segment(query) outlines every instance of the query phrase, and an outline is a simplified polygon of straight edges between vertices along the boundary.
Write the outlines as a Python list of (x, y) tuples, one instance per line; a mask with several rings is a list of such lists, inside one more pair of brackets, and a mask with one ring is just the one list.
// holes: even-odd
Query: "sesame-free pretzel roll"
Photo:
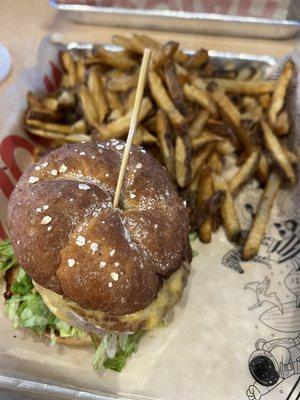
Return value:
[(69, 144), (51, 152), (25, 171), (11, 197), (8, 209), (9, 228), (15, 253), (21, 265), (37, 284), (60, 295), (85, 309), (102, 311), (111, 316), (116, 316), (134, 313), (143, 309), (155, 299), (164, 282), (186, 262), (191, 261), (191, 251), (188, 238), (189, 227), (187, 211), (165, 171), (154, 158), (140, 148), (132, 146), (127, 172), (118, 209), (111, 208), (119, 172), (124, 143), (115, 139), (108, 142), (98, 143)]

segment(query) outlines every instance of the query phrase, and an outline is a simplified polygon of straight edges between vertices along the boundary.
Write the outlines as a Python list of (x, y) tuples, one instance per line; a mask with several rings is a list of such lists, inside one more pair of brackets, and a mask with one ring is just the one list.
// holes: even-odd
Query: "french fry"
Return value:
[(258, 97), (260, 105), (261, 105), (264, 110), (268, 110), (270, 106), (271, 102), (271, 98), (270, 94), (263, 94)]
[[(142, 34), (136, 34), (132, 36), (132, 43), (134, 43), (136, 44), (136, 48), (139, 48), (140, 50), (140, 54), (143, 54), (145, 48), (155, 49), (156, 50), (162, 47), (161, 43), (158, 42), (152, 38), (146, 35)], [(137, 43), (138, 41), (138, 45)]]
[(260, 81), (239, 81), (227, 79), (217, 78), (212, 80), (209, 78), (208, 83), (213, 81), (223, 90), (227, 93), (233, 94), (256, 95), (268, 93), (272, 93), (275, 89), (276, 81), (268, 81), (264, 80)]
[(204, 127), (209, 117), (209, 113), (208, 112), (204, 110), (200, 110), (198, 114), (194, 120), (189, 128), (189, 132), (188, 132), (190, 140), (191, 139), (192, 139), (200, 134), (200, 133)]
[(218, 153), (219, 152), (213, 151), (210, 155), (208, 159), (207, 165), (211, 170), (213, 172), (219, 175), (221, 174), (223, 168), (222, 161)]
[(202, 132), (201, 133), (198, 137), (194, 137), (191, 141), (191, 147), (193, 152), (195, 152), (197, 151), (206, 145), (210, 143), (214, 143), (224, 141), (224, 139), (219, 136), (214, 134), (209, 131), (206, 130)]
[(56, 140), (60, 140), (63, 142), (87, 142), (91, 141), (91, 136), (84, 134), (78, 133), (71, 134), (69, 135), (65, 135), (59, 132), (53, 131), (48, 131), (41, 129), (37, 128), (27, 127), (25, 128), (33, 135), (41, 137), (45, 139)]
[(111, 111), (115, 111), (118, 110), (118, 113), (121, 117), (124, 113), (124, 107), (122, 103), (119, 98), (118, 94), (115, 92), (108, 90), (106, 90), (105, 93), (108, 104)]
[(180, 112), (182, 115), (186, 115), (187, 111), (187, 108), (181, 84), (180, 83), (177, 74), (174, 62), (170, 59), (169, 61), (165, 63), (164, 69), (165, 75), (165, 81), (171, 98), (175, 106)]
[(239, 150), (239, 142), (236, 135), (230, 125), (222, 121), (210, 118), (206, 122), (205, 126), (208, 130), (215, 134), (227, 139), (230, 140), (236, 149), (237, 150)]
[(143, 132), (142, 140), (142, 144), (150, 146), (154, 145), (158, 145), (158, 143), (157, 138), (146, 129), (142, 126), (142, 134)]
[(139, 124), (136, 129), (136, 132), (133, 139), (133, 144), (139, 146), (141, 146), (143, 142), (143, 137), (144, 131), (143, 126), (142, 126)]
[(268, 120), (271, 127), (273, 127), (276, 121), (277, 116), (284, 104), (286, 92), (295, 72), (295, 66), (293, 60), (288, 60), (285, 64), (283, 68), (282, 72), (276, 84), (275, 90), (274, 90), (272, 98), (270, 107), (268, 113)]
[[(119, 138), (124, 136), (128, 131), (130, 125), (130, 121), (132, 112), (132, 109), (123, 116), (117, 120), (113, 121), (106, 125), (102, 124), (98, 129), (100, 133), (100, 137), (104, 140), (107, 140), (113, 138)], [(145, 97), (142, 101), (139, 115), (138, 120), (140, 122), (145, 118), (152, 108), (152, 104), (149, 98)]]
[(85, 61), (81, 58), (77, 60), (76, 67), (77, 82), (80, 83), (84, 83), (86, 79), (86, 68), (84, 62)]
[(78, 121), (73, 124), (69, 125), (65, 124), (59, 124), (50, 122), (46, 122), (38, 120), (32, 119), (27, 119), (25, 120), (25, 124), (28, 128), (28, 126), (39, 128), (46, 131), (53, 131), (61, 133), (66, 135), (76, 133), (86, 133), (86, 125), (84, 120), (82, 120)]
[(108, 105), (105, 96), (105, 92), (102, 80), (96, 66), (90, 69), (87, 83), (90, 94), (94, 103), (94, 107), (97, 117), (97, 124), (101, 124), (103, 121), (108, 111)]
[(237, 81), (246, 81), (250, 79), (254, 75), (255, 71), (256, 70), (252, 67), (247, 67), (243, 68), (239, 71), (238, 72), (236, 78)]
[(167, 119), (164, 113), (159, 109), (156, 115), (156, 129), (159, 146), (163, 160), (164, 165), (166, 168), (170, 176), (174, 179), (175, 177), (175, 160), (174, 147), (170, 133)]
[[(213, 187), (211, 170), (206, 167), (201, 172), (199, 180), (199, 184), (197, 196), (197, 204), (199, 208), (203, 207), (203, 206), (208, 199), (210, 199), (213, 194)], [(204, 243), (208, 243), (211, 242), (212, 230), (212, 216), (210, 213), (204, 220), (201, 224), (198, 231), (200, 240)]]
[(126, 111), (127, 111), (133, 108), (136, 94), (136, 89), (132, 89), (134, 90), (131, 90), (126, 99), (124, 105)]
[(123, 75), (122, 77), (116, 78), (111, 78), (108, 82), (107, 84), (107, 88), (112, 91), (123, 92), (128, 91), (128, 90), (136, 87), (138, 79), (138, 74), (136, 71), (134, 74), (130, 75)]
[(93, 51), (94, 57), (88, 58), (86, 63), (89, 65), (90, 64), (98, 63), (103, 64), (123, 70), (128, 70), (137, 65), (137, 62), (133, 59), (129, 57), (128, 53), (124, 52), (119, 52), (106, 50), (101, 46), (97, 45), (93, 47)]
[(120, 46), (129, 51), (136, 52), (136, 48), (133, 45), (130, 39), (124, 36), (117, 35), (113, 35), (112, 38), (112, 42), (116, 45)]
[(255, 149), (245, 161), (234, 176), (229, 180), (228, 185), (229, 190), (232, 194), (236, 194), (239, 189), (250, 179), (255, 172), (256, 168), (257, 168), (258, 162), (260, 155), (260, 149)]
[(216, 142), (215, 147), (216, 151), (221, 154), (224, 155), (229, 155), (233, 154), (236, 150), (235, 146), (230, 141), (223, 138), (221, 138), (221, 141)]
[(194, 102), (202, 107), (207, 111), (213, 116), (216, 117), (218, 114), (215, 104), (210, 97), (204, 90), (200, 89), (188, 84), (184, 84), (183, 89), (184, 94), (189, 101)]
[(156, 115), (154, 115), (148, 119), (146, 119), (143, 123), (143, 124), (147, 130), (148, 129), (151, 132), (155, 134), (156, 134), (157, 130), (156, 119)]
[(84, 116), (89, 125), (93, 127), (93, 128), (97, 128), (99, 124), (98, 123), (98, 118), (94, 103), (91, 95), (89, 90), (88, 89), (85, 84), (81, 84), (80, 86), (79, 93), (80, 100)]
[(241, 228), (235, 208), (233, 199), (231, 194), (229, 190), (227, 182), (219, 175), (213, 173), (213, 183), (214, 191), (222, 191), (226, 194), (220, 208), (220, 212), (225, 230), (227, 235), (230, 240), (235, 241), (239, 238), (241, 232)]
[(209, 56), (207, 50), (203, 49), (201, 49), (199, 50), (191, 56), (191, 58), (186, 62), (184, 67), (188, 69), (195, 68), (200, 68), (209, 60)]
[(257, 254), (268, 223), (274, 200), (279, 189), (281, 184), (281, 180), (278, 174), (273, 172), (270, 175), (266, 186), (261, 196), (257, 211), (245, 244), (243, 250), (243, 259), (247, 260), (252, 258)]
[(192, 181), (197, 180), (197, 175), (200, 170), (207, 160), (210, 154), (213, 150), (214, 148), (214, 144), (208, 144), (199, 152), (196, 154), (192, 155), (191, 164), (191, 179)]
[(288, 134), (289, 134), (290, 128), (289, 118), (288, 114), (286, 110), (282, 110), (278, 115), (274, 124), (274, 125), (273, 129), (277, 136), (284, 136)]
[(152, 96), (156, 103), (158, 107), (162, 109), (165, 112), (173, 126), (180, 131), (186, 131), (186, 120), (174, 105), (169, 96), (165, 88), (164, 87), (161, 79), (157, 73), (153, 71), (149, 71), (149, 84)]
[(175, 171), (177, 183), (180, 188), (185, 188), (188, 184), (190, 180), (191, 174), (190, 165), (191, 153), (187, 136), (177, 136), (175, 146)]
[(272, 131), (269, 125), (265, 121), (261, 121), (261, 124), (263, 132), (265, 145), (269, 151), (273, 159), (287, 178), (293, 186), (296, 182), (296, 176), (295, 172), (284, 151), (278, 139)]
[(293, 152), (284, 146), (282, 144), (282, 147), (286, 156), (292, 165), (297, 165), (299, 162), (299, 155)]
[(35, 94), (30, 91), (27, 94), (27, 101), (30, 108), (33, 108), (38, 109), (42, 108), (41, 102), (40, 101)]
[(170, 41), (166, 43), (163, 46), (155, 52), (152, 58), (151, 63), (151, 68), (156, 69), (160, 67), (169, 60), (172, 60), (173, 56), (176, 52), (178, 50), (179, 44), (178, 42)]
[(65, 83), (67, 88), (68, 87), (73, 87), (76, 85), (77, 81), (77, 70), (75, 61), (73, 59), (72, 54), (68, 51), (64, 51), (61, 56), (62, 63), (65, 70), (67, 74), (67, 80)]

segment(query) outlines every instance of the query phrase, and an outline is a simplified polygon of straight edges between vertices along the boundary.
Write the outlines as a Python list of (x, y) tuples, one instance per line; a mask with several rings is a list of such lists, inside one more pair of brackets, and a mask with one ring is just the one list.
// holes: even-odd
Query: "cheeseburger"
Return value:
[(30, 327), (38, 333), (50, 336), (51, 340), (76, 345), (90, 343), (92, 339), (98, 346), (94, 360), (94, 368), (102, 364), (116, 370), (120, 370), (142, 332), (153, 329), (161, 323), (168, 312), (181, 297), (186, 284), (191, 256), (188, 215), (184, 203), (177, 194), (170, 179), (162, 166), (142, 148), (132, 146), (119, 208), (115, 209), (112, 205), (125, 142), (114, 140), (106, 142), (94, 143), (69, 144), (49, 153), (25, 171), (10, 198), (8, 209), (8, 223), (12, 249), (6, 273), (6, 313), (16, 327)]

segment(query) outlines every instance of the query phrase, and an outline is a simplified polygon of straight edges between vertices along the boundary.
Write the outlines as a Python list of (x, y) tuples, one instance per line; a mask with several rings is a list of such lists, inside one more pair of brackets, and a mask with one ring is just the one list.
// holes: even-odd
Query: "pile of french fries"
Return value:
[[(206, 50), (200, 49), (191, 56), (179, 49), (179, 43), (171, 41), (161, 44), (146, 35), (133, 35), (132, 37), (114, 36), (112, 40), (114, 44), (123, 47), (121, 51), (111, 51), (97, 44), (89, 51), (64, 51), (61, 55), (61, 63), (64, 72), (60, 87), (55, 93), (39, 96), (28, 92), (28, 109), (25, 114), (24, 127), (30, 133), (50, 140), (52, 146), (59, 146), (67, 142), (78, 142), (119, 138), (126, 139), (129, 127), (142, 54), (145, 48), (151, 48), (153, 52), (145, 94), (142, 102), (134, 144), (145, 146), (163, 164), (176, 185), (181, 196), (187, 201), (192, 229), (197, 229), (201, 241), (207, 243), (211, 241), (213, 232), (222, 224), (229, 239), (237, 242), (240, 238), (241, 228), (234, 202), (235, 197), (249, 179), (256, 179), (264, 189), (249, 234), (244, 243), (243, 258), (248, 259), (256, 255), (265, 231), (275, 196), (284, 181), (293, 186), (296, 182), (295, 166), (299, 157), (287, 147), (284, 140), (291, 130), (290, 121), (286, 106), (286, 96), (295, 74), (295, 66), (291, 60), (286, 61), (278, 80), (265, 80), (262, 71), (251, 66), (239, 69), (229, 64), (221, 69), (214, 67)], [(227, 157), (235, 159), (236, 171), (229, 180), (224, 178), (224, 165)]]

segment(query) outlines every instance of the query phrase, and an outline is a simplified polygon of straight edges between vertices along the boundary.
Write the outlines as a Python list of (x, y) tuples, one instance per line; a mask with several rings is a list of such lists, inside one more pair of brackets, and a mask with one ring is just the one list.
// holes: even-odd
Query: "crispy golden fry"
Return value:
[(166, 63), (164, 67), (165, 77), (165, 81), (171, 98), (175, 106), (180, 112), (182, 115), (186, 115), (187, 111), (187, 108), (182, 88), (178, 78), (174, 62), (171, 60)]
[[(209, 144), (202, 148), (201, 151), (192, 156), (191, 163), (191, 178), (193, 182), (195, 178), (196, 178), (202, 167), (207, 160), (214, 148), (214, 144)], [(197, 179), (197, 183), (198, 185), (198, 181)]]
[(256, 108), (260, 105), (259, 104), (255, 97), (245, 96), (241, 99), (241, 105), (242, 109), (246, 111), (250, 111)]
[(136, 88), (138, 79), (138, 71), (139, 73), (138, 69), (134, 74), (130, 75), (124, 75), (118, 78), (111, 78), (108, 82), (107, 84), (107, 88), (112, 91), (123, 92), (133, 88)]
[(185, 188), (188, 184), (190, 180), (191, 174), (190, 165), (191, 153), (190, 149), (189, 142), (186, 136), (177, 136), (175, 146), (175, 170), (177, 183), (180, 188)]
[(269, 175), (270, 170), (269, 165), (268, 159), (266, 155), (263, 151), (262, 151), (259, 158), (258, 167), (256, 173), (256, 175), (260, 182), (265, 183), (267, 182)]
[(221, 205), (220, 210), (221, 215), (224, 227), (227, 235), (230, 240), (235, 241), (239, 238), (241, 231), (240, 225), (237, 214), (235, 208), (233, 199), (231, 194), (229, 190), (227, 182), (219, 175), (213, 173), (213, 183), (214, 191), (224, 191), (225, 195), (224, 199)]
[(190, 59), (186, 62), (184, 67), (188, 69), (195, 68), (201, 68), (209, 59), (208, 51), (204, 49), (200, 49), (190, 57)]
[(216, 151), (223, 155), (228, 155), (233, 154), (236, 150), (235, 146), (232, 143), (232, 142), (223, 138), (221, 138), (222, 140), (217, 142), (215, 145), (215, 147)]
[(221, 90), (215, 82), (211, 82), (207, 87), (207, 88), (216, 104), (217, 104), (225, 120), (231, 125), (239, 139), (243, 145), (247, 152), (251, 152), (253, 145), (250, 134), (242, 127), (241, 122), (241, 115), (239, 111), (222, 89)]
[(213, 172), (219, 175), (221, 174), (223, 168), (222, 161), (218, 153), (219, 152), (213, 151), (210, 155), (208, 159), (207, 165), (211, 170)]
[(232, 194), (236, 194), (239, 189), (252, 177), (255, 172), (256, 168), (257, 168), (260, 155), (260, 149), (255, 149), (257, 150), (253, 151), (238, 170), (236, 174), (229, 180), (228, 184), (229, 190)]
[(241, 117), (242, 121), (251, 121), (252, 123), (256, 123), (260, 121), (262, 119), (263, 115), (263, 111), (261, 107), (259, 106), (256, 107), (242, 114)]
[(144, 130), (142, 125), (140, 124), (139, 124), (136, 129), (136, 131), (134, 135), (133, 142), (134, 145), (141, 146), (143, 142), (143, 138)]
[(268, 110), (270, 106), (271, 102), (271, 98), (270, 94), (263, 94), (258, 97), (260, 105), (261, 105), (264, 110)]
[(274, 125), (273, 129), (277, 136), (284, 136), (288, 134), (289, 134), (290, 126), (288, 114), (286, 110), (282, 110), (278, 115), (274, 124)]
[(85, 61), (81, 58), (77, 61), (76, 65), (77, 69), (76, 73), (77, 75), (77, 82), (80, 83), (84, 83), (86, 79), (86, 68), (84, 62)]
[(92, 98), (94, 104), (94, 108), (97, 116), (97, 124), (101, 124), (103, 121), (108, 111), (108, 105), (105, 96), (105, 91), (101, 77), (99, 72), (96, 67), (92, 67), (90, 70), (87, 83), (90, 94)]
[(188, 100), (197, 104), (204, 108), (207, 111), (213, 116), (215, 117), (218, 115), (217, 108), (215, 104), (210, 97), (208, 93), (207, 92), (201, 89), (195, 87), (195, 86), (187, 84), (184, 84), (183, 89), (184, 94)]
[(224, 141), (224, 139), (217, 135), (207, 130), (204, 130), (198, 137), (194, 137), (191, 141), (191, 147), (193, 152), (195, 152), (197, 151), (206, 145), (210, 143), (214, 143)]
[(239, 142), (236, 135), (230, 125), (220, 120), (212, 119), (214, 118), (209, 118), (205, 125), (205, 127), (213, 133), (217, 134), (218, 135), (231, 141), (234, 147), (236, 147), (236, 150), (239, 150)]
[[(106, 125), (102, 124), (98, 129), (100, 133), (100, 139), (107, 140), (113, 138), (118, 138), (122, 137), (128, 133), (132, 111), (130, 110), (122, 117), (114, 121), (113, 121)], [(138, 119), (139, 123), (145, 118), (152, 108), (152, 104), (149, 98), (145, 97), (142, 101), (141, 107)]]
[[(134, 39), (138, 40), (141, 53), (142, 55), (145, 48), (155, 49), (156, 50), (162, 47), (161, 43), (158, 42), (152, 38), (146, 35), (140, 34), (136, 34), (132, 36), (132, 40), (134, 43)], [(142, 45), (143, 47), (140, 46)]]
[(79, 94), (80, 100), (84, 116), (89, 125), (93, 127), (93, 128), (97, 128), (99, 124), (98, 123), (98, 118), (94, 103), (90, 92), (84, 83), (80, 85)]
[(157, 130), (156, 119), (156, 115), (154, 115), (148, 119), (146, 119), (143, 123), (146, 129), (155, 134), (156, 134)]
[(60, 140), (63, 142), (87, 142), (91, 141), (91, 136), (84, 134), (79, 133), (67, 135), (65, 135), (59, 132), (55, 131), (47, 131), (42, 129), (29, 127), (26, 127), (26, 131), (27, 130), (32, 134), (46, 139), (55, 140)]
[(173, 126), (180, 131), (186, 131), (186, 120), (174, 105), (169, 96), (165, 88), (164, 87), (161, 79), (157, 73), (153, 71), (149, 71), (149, 84), (152, 96), (156, 103), (158, 107), (162, 109), (165, 112)]
[(143, 137), (142, 138), (142, 144), (150, 146), (153, 145), (158, 145), (158, 141), (157, 138), (146, 129), (142, 126)]
[(239, 71), (238, 72), (236, 78), (237, 81), (246, 81), (250, 79), (254, 75), (255, 71), (256, 70), (252, 67), (247, 67), (243, 68)]
[(257, 69), (253, 76), (251, 77), (251, 81), (255, 82), (260, 81), (263, 79), (263, 71), (261, 69)]
[(200, 110), (198, 114), (194, 120), (189, 128), (189, 138), (192, 139), (200, 134), (206, 123), (208, 119), (209, 115), (209, 113), (208, 112), (204, 110)]
[(207, 82), (204, 81), (201, 77), (195, 76), (191, 75), (193, 76), (189, 76), (189, 80), (190, 80), (193, 86), (203, 91), (206, 91)]
[(41, 99), (40, 103), (42, 108), (54, 112), (58, 111), (58, 110), (70, 108), (74, 107), (76, 103), (76, 99), (74, 93), (70, 93), (72, 92), (65, 90), (60, 93), (61, 94), (55, 95), (48, 95)]
[(105, 93), (106, 97), (109, 107), (112, 112), (118, 110), (118, 114), (121, 115), (123, 115), (125, 110), (123, 105), (119, 98), (118, 94), (115, 92), (108, 90), (106, 90)]
[(126, 50), (134, 52), (136, 52), (136, 48), (133, 45), (130, 38), (124, 37), (126, 36), (117, 35), (113, 35), (112, 38), (112, 43), (114, 43), (114, 44), (122, 47)]
[(293, 152), (284, 146), (282, 144), (282, 147), (287, 157), (291, 164), (296, 165), (299, 163), (299, 155)]
[(86, 64), (89, 65), (97, 64), (99, 63), (108, 65), (112, 67), (118, 68), (122, 70), (127, 70), (137, 65), (137, 62), (133, 59), (129, 57), (128, 53), (124, 52), (119, 52), (106, 50), (102, 46), (96, 45), (93, 49), (94, 57), (86, 58)]
[(175, 177), (175, 158), (174, 147), (169, 129), (168, 122), (166, 117), (164, 113), (159, 109), (156, 115), (156, 127), (157, 137), (164, 165), (166, 168), (170, 176), (174, 179)]
[(25, 121), (25, 125), (27, 126), (39, 128), (46, 131), (52, 131), (61, 133), (67, 135), (77, 133), (86, 133), (86, 125), (84, 120), (80, 120), (70, 125), (53, 123), (51, 122), (46, 122), (38, 120), (32, 119), (26, 119)]
[(255, 256), (258, 252), (260, 244), (265, 232), (276, 195), (280, 187), (281, 181), (279, 175), (273, 172), (270, 176), (268, 180), (267, 184), (263, 192), (256, 212), (255, 217), (243, 250), (243, 259), (248, 260)]
[(77, 83), (77, 69), (75, 61), (73, 59), (71, 52), (67, 51), (64, 51), (61, 56), (62, 63), (65, 70), (67, 74), (67, 80), (65, 83), (66, 87), (74, 87)]
[(172, 60), (173, 56), (176, 52), (178, 50), (179, 44), (178, 42), (170, 41), (166, 43), (161, 47), (161, 48), (156, 51), (152, 57), (151, 64), (151, 68), (156, 69), (160, 67), (169, 60)]
[(273, 127), (276, 121), (277, 116), (284, 104), (286, 92), (295, 72), (295, 66), (293, 60), (288, 60), (285, 64), (283, 68), (282, 72), (276, 84), (275, 90), (274, 90), (272, 98), (270, 107), (268, 113), (268, 120), (271, 127)]
[(125, 110), (127, 111), (133, 108), (136, 94), (136, 89), (132, 89), (134, 90), (131, 90), (126, 99), (124, 103)]
[(261, 121), (261, 125), (263, 130), (264, 140), (266, 148), (268, 149), (272, 157), (275, 162), (280, 168), (287, 178), (293, 186), (296, 182), (296, 176), (295, 172), (284, 151), (277, 137), (275, 136), (270, 127), (265, 121)]
[(209, 78), (208, 83), (212, 82), (212, 81), (216, 83), (219, 87), (227, 93), (236, 94), (256, 95), (273, 92), (275, 89), (276, 81), (264, 81), (266, 80), (260, 81), (239, 81), (227, 79), (218, 78), (211, 80)]
[[(206, 167), (207, 168), (202, 169), (199, 180), (199, 184), (197, 196), (197, 204), (201, 209), (205, 203), (209, 199), (210, 199), (213, 194), (213, 187), (212, 176), (210, 168)], [(208, 243), (211, 242), (212, 230), (212, 215), (208, 215), (201, 224), (198, 231), (200, 240), (204, 243)]]

